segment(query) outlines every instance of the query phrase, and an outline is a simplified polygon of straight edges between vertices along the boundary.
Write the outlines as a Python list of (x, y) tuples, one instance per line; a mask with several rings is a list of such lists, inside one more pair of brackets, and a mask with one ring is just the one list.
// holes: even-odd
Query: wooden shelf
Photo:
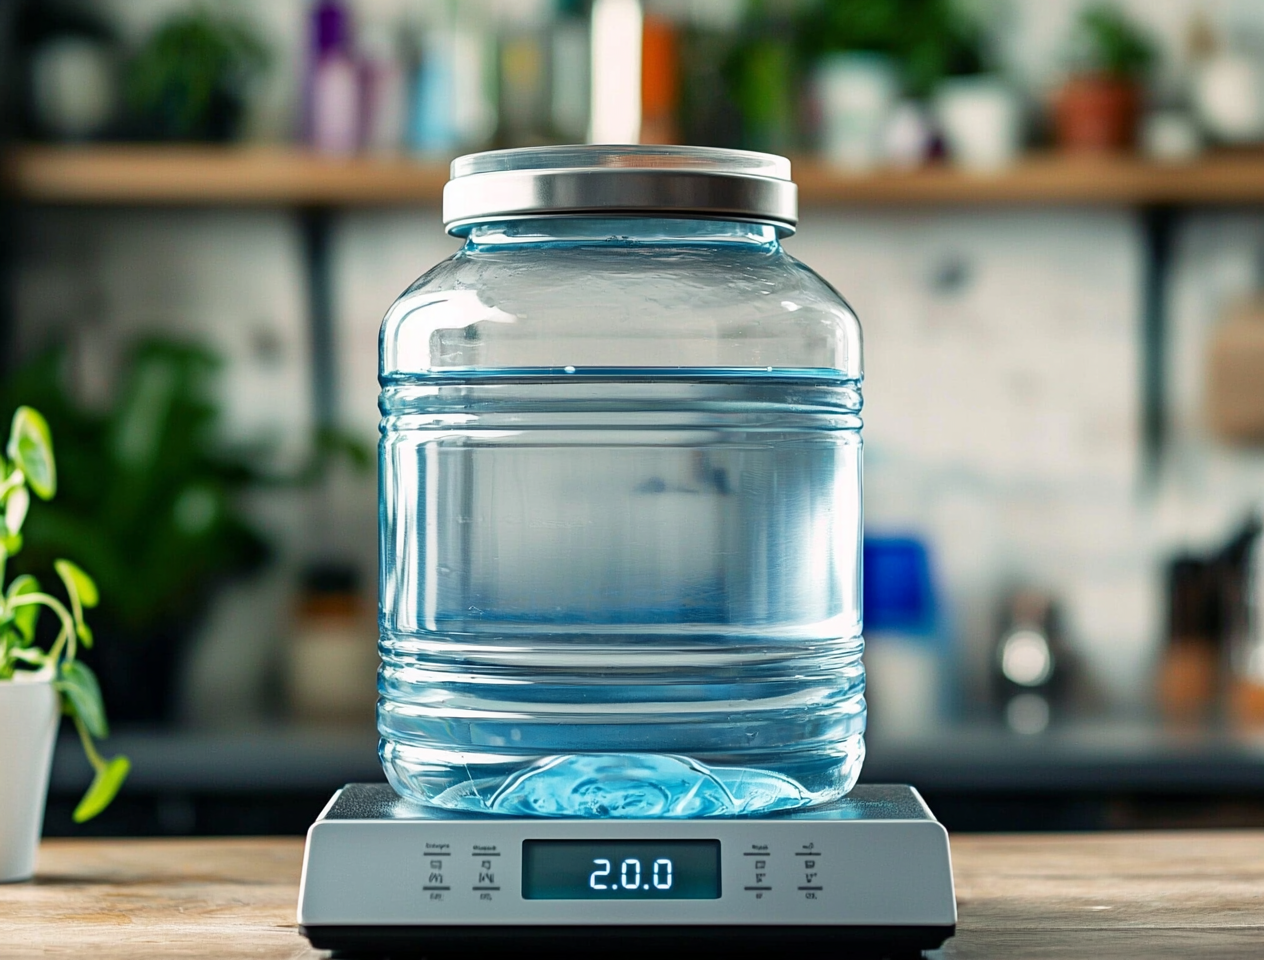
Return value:
[[(97, 204), (252, 204), (337, 206), (438, 203), (447, 175), (446, 164), (380, 159), (335, 160), (294, 149), (278, 147), (221, 148), (193, 146), (97, 146), (78, 148), (27, 146), (13, 150), (3, 159), (3, 181), (14, 195), (33, 202)], [(804, 204), (919, 205), (1029, 204), (1034, 205), (1085, 204), (1131, 205), (1264, 203), (1264, 153), (1213, 155), (1188, 164), (1158, 164), (1134, 158), (1071, 159), (1050, 155), (1032, 156), (1010, 169), (994, 174), (970, 174), (943, 165), (914, 171), (851, 175), (830, 169), (816, 161), (796, 161), (794, 170)]]
[(224, 148), (193, 146), (96, 146), (80, 148), (30, 147), (10, 151), (3, 164), (3, 179), (9, 190), (25, 200), (52, 203), (115, 204), (190, 204), (337, 205), (438, 204), (448, 175), (447, 164), (424, 164), (402, 159), (330, 159), (300, 150), (268, 147)]
[(814, 163), (799, 163), (794, 168), (803, 204), (844, 203), (886, 205), (1015, 204), (1046, 205), (1094, 204), (1098, 205), (1221, 204), (1264, 202), (1264, 154), (1236, 154), (1212, 155), (1189, 163), (1157, 163), (1133, 157), (1071, 158), (1054, 155), (1035, 155), (1006, 170), (988, 174), (966, 172), (946, 166), (935, 166), (907, 172), (887, 171), (864, 175), (846, 175)]

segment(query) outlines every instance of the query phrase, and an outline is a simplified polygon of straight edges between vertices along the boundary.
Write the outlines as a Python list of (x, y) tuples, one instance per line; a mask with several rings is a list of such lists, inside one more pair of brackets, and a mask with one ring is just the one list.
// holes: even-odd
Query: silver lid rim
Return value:
[(778, 155), (741, 149), (651, 144), (560, 144), (554, 145), (493, 150), (457, 156), (450, 165), (450, 179), (485, 173), (524, 170), (550, 170), (604, 168), (623, 168), (699, 170), (735, 173), (785, 180), (792, 180), (790, 160)]
[(443, 219), (446, 232), (461, 237), (478, 223), (543, 216), (604, 215), (715, 219), (772, 224), (784, 235), (793, 234), (797, 226), (797, 187), (791, 180), (726, 171), (639, 167), (592, 167), (584, 168), (522, 169), (473, 174), (450, 179), (443, 191)]

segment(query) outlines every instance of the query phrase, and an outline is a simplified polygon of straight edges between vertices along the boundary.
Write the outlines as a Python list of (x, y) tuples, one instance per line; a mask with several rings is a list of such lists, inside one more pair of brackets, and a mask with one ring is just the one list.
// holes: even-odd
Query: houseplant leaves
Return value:
[(11, 431), (6, 450), (7, 457), (23, 471), (27, 484), (33, 492), (43, 500), (50, 500), (56, 493), (57, 481), (51, 434), (45, 418), (31, 407), (23, 406), (18, 408), (13, 417)]
[(115, 797), (130, 771), (130, 760), (124, 756), (115, 756), (98, 769), (91, 785), (73, 812), (72, 817), (75, 823), (82, 823), (96, 816), (104, 810)]
[(108, 736), (108, 728), (99, 686), (95, 675), (87, 665), (79, 661), (71, 661), (62, 663), (54, 687), (66, 698), (65, 712), (82, 720), (88, 732), (97, 739)]

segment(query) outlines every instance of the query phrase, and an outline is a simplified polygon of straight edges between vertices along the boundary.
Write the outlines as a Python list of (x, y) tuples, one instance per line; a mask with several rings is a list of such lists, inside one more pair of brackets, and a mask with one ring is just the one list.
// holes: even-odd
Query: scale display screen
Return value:
[(645, 899), (650, 900), (683, 899), (718, 899), (720, 895), (720, 844), (719, 840), (605, 841), (548, 841), (526, 840), (523, 844), (522, 894), (524, 899), (601, 900)]

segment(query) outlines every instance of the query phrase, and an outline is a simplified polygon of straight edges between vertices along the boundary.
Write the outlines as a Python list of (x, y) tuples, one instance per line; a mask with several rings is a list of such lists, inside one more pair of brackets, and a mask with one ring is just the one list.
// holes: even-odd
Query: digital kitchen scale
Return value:
[(823, 949), (827, 955), (909, 957), (939, 946), (955, 932), (956, 910), (947, 834), (915, 790), (907, 786), (858, 785), (845, 799), (818, 809), (760, 818), (622, 820), (483, 817), (429, 810), (403, 800), (386, 784), (351, 784), (338, 791), (308, 833), (298, 908), (299, 928), (314, 946), (342, 956), (407, 954), (489, 956), (584, 947), (586, 957), (629, 952), (686, 953), (710, 948)]

